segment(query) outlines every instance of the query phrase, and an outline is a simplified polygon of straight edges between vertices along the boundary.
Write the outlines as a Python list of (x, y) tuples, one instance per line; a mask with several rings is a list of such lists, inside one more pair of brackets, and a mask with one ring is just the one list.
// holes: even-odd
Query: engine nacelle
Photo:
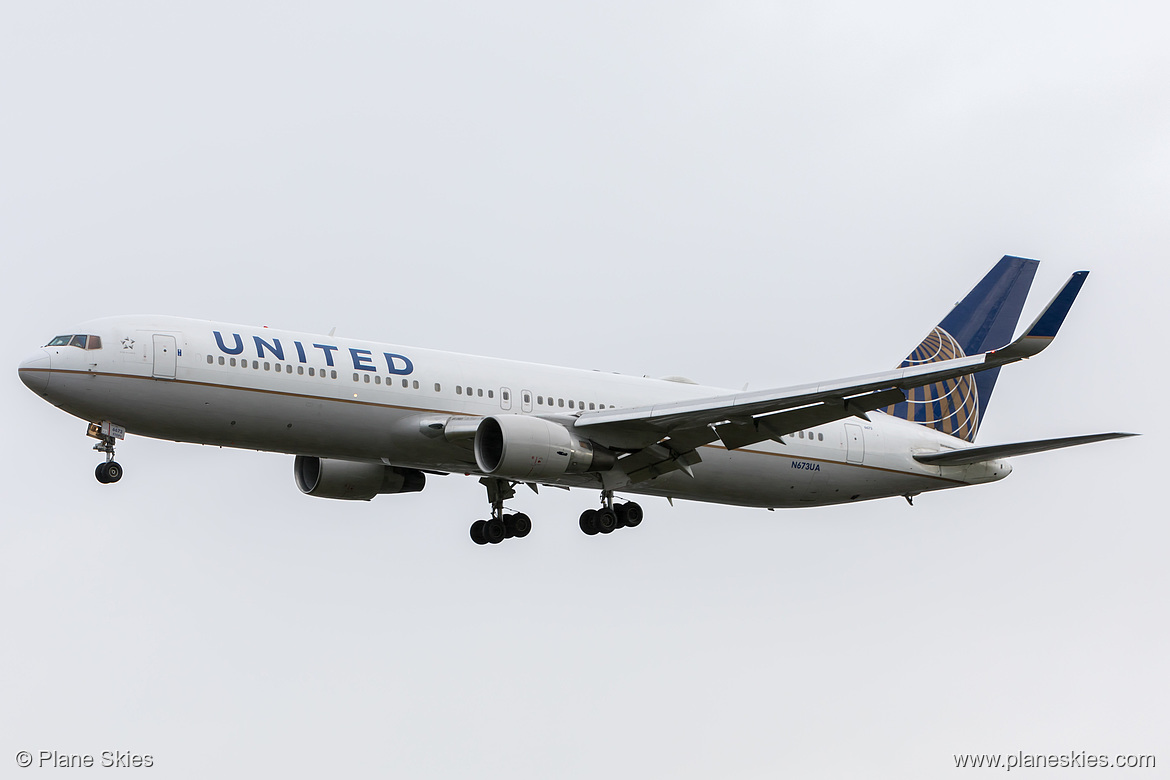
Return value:
[(417, 470), (388, 466), (376, 463), (358, 462), (298, 455), (295, 459), (294, 470), (297, 486), (305, 494), (317, 497), (353, 500), (371, 500), (375, 495), (422, 491), (425, 485), (425, 474)]
[(541, 418), (518, 415), (498, 415), (484, 418), (479, 424), (474, 438), (474, 454), (479, 469), (487, 474), (523, 481), (537, 480), (569, 474), (609, 470), (616, 464), (616, 457), (611, 451), (577, 435), (564, 426)]

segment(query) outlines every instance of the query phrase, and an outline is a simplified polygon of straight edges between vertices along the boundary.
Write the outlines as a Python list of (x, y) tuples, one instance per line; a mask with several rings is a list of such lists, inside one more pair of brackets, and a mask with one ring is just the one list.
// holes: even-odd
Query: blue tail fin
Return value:
[[(899, 366), (904, 367), (978, 354), (1007, 345), (1011, 340), (1038, 265), (1037, 261), (1005, 255), (991, 270)], [(999, 373), (999, 367), (909, 391), (906, 400), (883, 410), (888, 414), (932, 427), (947, 434), (973, 442), (986, 409)]]

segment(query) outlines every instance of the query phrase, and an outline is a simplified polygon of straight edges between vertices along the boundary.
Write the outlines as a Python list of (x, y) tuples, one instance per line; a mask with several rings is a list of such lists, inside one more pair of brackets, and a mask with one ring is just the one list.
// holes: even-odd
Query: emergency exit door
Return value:
[(157, 378), (175, 378), (177, 361), (177, 346), (175, 336), (156, 334), (153, 337), (153, 376)]
[(864, 432), (860, 425), (845, 423), (847, 454), (847, 462), (852, 463), (862, 463), (864, 459)]

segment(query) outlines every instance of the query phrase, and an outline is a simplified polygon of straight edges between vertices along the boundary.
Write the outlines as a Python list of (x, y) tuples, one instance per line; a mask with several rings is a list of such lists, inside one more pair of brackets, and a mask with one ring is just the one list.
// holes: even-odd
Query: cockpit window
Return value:
[(72, 334), (54, 337), (46, 346), (73, 346), (89, 350), (96, 350), (102, 348), (102, 342), (100, 336), (92, 335)]

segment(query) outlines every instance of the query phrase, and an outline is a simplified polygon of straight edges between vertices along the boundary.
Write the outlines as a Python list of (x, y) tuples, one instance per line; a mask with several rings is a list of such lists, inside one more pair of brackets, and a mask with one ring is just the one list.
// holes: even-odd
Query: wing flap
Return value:
[(736, 449), (766, 440), (779, 440), (782, 436), (849, 417), (860, 417), (868, 420), (867, 413), (890, 405), (905, 400), (905, 393), (898, 388), (842, 399), (832, 399), (822, 403), (753, 418), (750, 422), (729, 422), (715, 427), (715, 433), (728, 449)]

